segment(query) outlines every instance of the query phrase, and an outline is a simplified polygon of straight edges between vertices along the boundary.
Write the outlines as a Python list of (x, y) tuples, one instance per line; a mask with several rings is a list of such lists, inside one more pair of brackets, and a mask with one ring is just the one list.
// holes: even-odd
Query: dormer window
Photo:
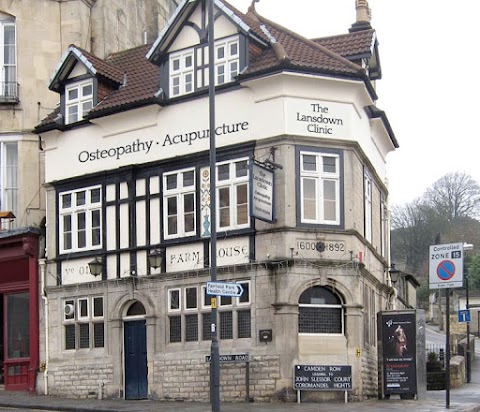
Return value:
[(170, 68), (171, 66), (170, 86), (171, 96), (173, 97), (193, 92), (193, 51), (182, 51), (184, 52), (172, 54), (170, 57)]
[(91, 79), (87, 81), (77, 82), (67, 86), (65, 96), (65, 103), (66, 125), (80, 121), (93, 107), (93, 83)]
[(239, 47), (238, 38), (233, 40), (223, 41), (216, 44), (216, 85), (219, 85), (233, 81), (238, 74), (239, 70)]
[[(185, 95), (196, 91), (203, 90), (208, 87), (209, 81), (208, 48), (208, 44), (203, 44), (196, 47), (182, 50), (171, 53), (169, 57), (169, 97), (175, 97)], [(215, 42), (215, 85), (220, 85), (232, 82), (240, 71), (240, 45), (239, 36), (237, 35), (226, 39), (219, 40)]]

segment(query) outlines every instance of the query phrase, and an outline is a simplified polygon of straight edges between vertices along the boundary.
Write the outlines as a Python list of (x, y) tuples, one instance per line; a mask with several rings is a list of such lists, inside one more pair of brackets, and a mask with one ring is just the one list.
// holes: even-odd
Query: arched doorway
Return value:
[(147, 354), (145, 308), (140, 302), (136, 301), (129, 306), (124, 321), (124, 349), (125, 399), (146, 399), (148, 396), (148, 381)]

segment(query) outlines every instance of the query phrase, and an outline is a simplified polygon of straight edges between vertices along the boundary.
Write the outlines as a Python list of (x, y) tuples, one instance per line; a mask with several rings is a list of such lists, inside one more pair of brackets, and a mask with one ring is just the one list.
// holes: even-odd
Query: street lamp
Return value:
[[(466, 353), (466, 371), (467, 383), (471, 383), (471, 365), (470, 360), (471, 362), (470, 343), (470, 322), (471, 321), (467, 320), (466, 325), (467, 342)], [(465, 261), (465, 252), (468, 250), (473, 250), (473, 245), (465, 243), (463, 245), (464, 257), (463, 255), (464, 263), (464, 275), (466, 298), (466, 310), (469, 311), (469, 293), (468, 272), (468, 268)]]
[(163, 262), (163, 252), (157, 248), (148, 255), (148, 262), (151, 268), (157, 269), (161, 267)]
[(103, 264), (102, 260), (97, 257), (95, 257), (93, 261), (88, 262), (89, 269), (91, 274), (95, 276), (95, 277), (100, 275), (102, 272), (103, 268)]
[(401, 275), (401, 271), (396, 268), (395, 266), (396, 265), (392, 263), (389, 271), (391, 283), (394, 285), (396, 284), (399, 279)]

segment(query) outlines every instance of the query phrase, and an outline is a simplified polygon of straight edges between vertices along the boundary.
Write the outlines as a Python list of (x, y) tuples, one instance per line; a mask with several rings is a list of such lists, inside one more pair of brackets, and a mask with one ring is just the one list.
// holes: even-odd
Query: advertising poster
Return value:
[(382, 317), (382, 332), (384, 388), (384, 395), (397, 394), (417, 394), (416, 369), (416, 321), (414, 313), (400, 313), (384, 313)]

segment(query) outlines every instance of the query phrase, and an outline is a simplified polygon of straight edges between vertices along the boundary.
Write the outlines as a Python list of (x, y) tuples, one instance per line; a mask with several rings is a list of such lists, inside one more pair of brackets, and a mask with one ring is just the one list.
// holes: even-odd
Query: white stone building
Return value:
[[(291, 395), (295, 364), (350, 365), (352, 369), (351, 399), (359, 400), (378, 395), (376, 312), (390, 308), (391, 289), (388, 285), (389, 250), (386, 172), (386, 155), (399, 147), (384, 112), (376, 106), (375, 83), (381, 76), (376, 33), (371, 27), (367, 2), (357, 2), (357, 20), (345, 35), (309, 40), (256, 14), (253, 3), (246, 15), (222, 0), (215, 0), (216, 160), (217, 280), (241, 284), (242, 296), (218, 298), (220, 354), (248, 354), (249, 388), (244, 385), (246, 362), (221, 363), (221, 400), (238, 400), (247, 396), (261, 402)], [(49, 393), (67, 396), (104, 396), (109, 397), (208, 400), (211, 327), (211, 301), (205, 290), (210, 277), (209, 128), (207, 0), (183, 1), (154, 44), (114, 54), (104, 60), (78, 46), (71, 45), (53, 73), (50, 89), (60, 94), (60, 106), (36, 127), (45, 151), (47, 192), (47, 256), (43, 275), (46, 286), (46, 370), (44, 380)], [(343, 397), (343, 393), (330, 391), (302, 392), (302, 397)], [(161, 266), (149, 264), (149, 256), (159, 253), (164, 257)], [(92, 274), (88, 265), (94, 260), (100, 262), (101, 276)]]

